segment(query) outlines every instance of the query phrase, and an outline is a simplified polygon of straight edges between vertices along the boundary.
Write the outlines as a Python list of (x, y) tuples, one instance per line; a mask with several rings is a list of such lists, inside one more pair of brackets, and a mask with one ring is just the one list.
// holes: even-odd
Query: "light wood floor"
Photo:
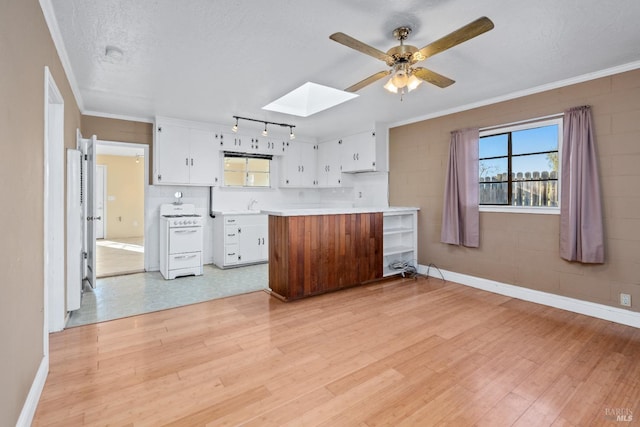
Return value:
[[(609, 425), (614, 426), (640, 425), (640, 330), (548, 307), (533, 304), (434, 279), (400, 279), (285, 303), (260, 292), (98, 324), (69, 329), (51, 336), (50, 370), (33, 425), (147, 425), (350, 426), (404, 425), (563, 426)], [(633, 422), (615, 422), (617, 414), (631, 415)]]
[(144, 271), (144, 237), (141, 236), (137, 237), (133, 237), (102, 239), (96, 240), (96, 277), (106, 277), (127, 274)]

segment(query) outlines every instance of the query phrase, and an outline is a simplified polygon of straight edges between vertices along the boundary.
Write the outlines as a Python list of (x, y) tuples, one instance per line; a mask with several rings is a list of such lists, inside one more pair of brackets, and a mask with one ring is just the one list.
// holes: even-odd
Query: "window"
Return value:
[(224, 152), (224, 186), (247, 187), (270, 187), (270, 164), (272, 157), (267, 155), (260, 155), (240, 153)]
[(479, 143), (479, 201), (481, 208), (486, 207), (498, 207), (503, 209), (495, 209), (514, 211), (510, 207), (527, 208), (535, 208), (539, 210), (550, 209), (554, 212), (558, 212), (559, 202), (559, 157), (562, 135), (562, 118), (540, 121), (481, 132)]

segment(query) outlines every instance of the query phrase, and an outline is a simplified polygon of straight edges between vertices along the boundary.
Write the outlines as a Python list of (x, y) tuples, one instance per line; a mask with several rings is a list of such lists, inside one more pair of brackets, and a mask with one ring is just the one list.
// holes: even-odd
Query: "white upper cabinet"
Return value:
[(155, 125), (154, 138), (154, 184), (165, 185), (190, 185), (213, 186), (218, 185), (220, 168), (218, 149), (216, 145), (215, 132), (182, 124), (177, 124), (157, 118)]
[(218, 146), (220, 150), (228, 151), (239, 152), (243, 153), (248, 152), (250, 144), (249, 142), (251, 138), (245, 135), (236, 133), (224, 133), (219, 135), (219, 139)]
[(318, 187), (338, 187), (342, 186), (342, 140), (332, 140), (318, 144), (317, 153), (317, 183)]
[(283, 143), (281, 138), (274, 137), (252, 136), (246, 134), (234, 133), (223, 133), (221, 134), (216, 134), (217, 147), (222, 151), (231, 151), (233, 152), (272, 155), (283, 155)]
[(282, 187), (313, 187), (317, 185), (316, 168), (317, 146), (313, 144), (300, 141), (289, 141), (285, 143), (286, 148), (281, 163), (281, 170), (280, 177)]
[(343, 146), (343, 172), (351, 172), (376, 171), (376, 139), (375, 132), (364, 132), (342, 138)]

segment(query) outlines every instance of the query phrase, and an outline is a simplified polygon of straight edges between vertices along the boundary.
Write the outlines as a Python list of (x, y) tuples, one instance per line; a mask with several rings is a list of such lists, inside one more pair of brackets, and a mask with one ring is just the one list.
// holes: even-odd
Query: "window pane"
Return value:
[(553, 125), (551, 126), (547, 126), (527, 129), (513, 132), (512, 135), (512, 155), (550, 151), (558, 151), (558, 125)]
[(269, 172), (270, 161), (267, 159), (261, 159), (249, 158), (248, 161), (248, 171), (265, 172)]
[(228, 171), (224, 170), (224, 184), (227, 186), (244, 186), (245, 173), (240, 171)]
[(507, 158), (496, 158), (498, 159), (479, 160), (479, 177), (481, 182), (486, 181), (506, 181), (508, 178), (508, 163)]
[(269, 178), (269, 174), (261, 172), (256, 172), (254, 173), (249, 173), (247, 177), (248, 182), (247, 183), (248, 186), (261, 187), (270, 187)]
[(479, 158), (483, 158), (503, 156), (508, 156), (508, 134), (498, 134), (500, 135), (495, 135), (483, 137), (479, 139)]
[(558, 180), (541, 180), (529, 182), (517, 181), (512, 183), (512, 205), (517, 206), (546, 207), (558, 207)]
[(491, 183), (481, 182), (479, 189), (479, 203), (482, 204), (505, 205), (508, 203), (507, 193), (508, 191), (508, 184), (505, 182), (499, 182)]
[(243, 158), (229, 157), (225, 157), (224, 163), (224, 167), (225, 171), (229, 170), (238, 171), (244, 171), (246, 162), (247, 161)]
[(557, 153), (537, 154), (512, 157), (512, 171), (514, 180), (535, 180), (552, 178), (553, 179), (557, 179), (558, 164)]

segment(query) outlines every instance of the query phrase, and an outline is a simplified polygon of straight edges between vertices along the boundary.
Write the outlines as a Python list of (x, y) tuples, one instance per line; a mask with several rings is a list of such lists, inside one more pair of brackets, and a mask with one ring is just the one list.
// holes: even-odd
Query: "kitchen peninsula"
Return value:
[(417, 264), (417, 207), (379, 207), (375, 208), (342, 208), (263, 210), (262, 213), (269, 215), (269, 285), (272, 295), (287, 301), (366, 283), (399, 273), (389, 266), (400, 263)]

